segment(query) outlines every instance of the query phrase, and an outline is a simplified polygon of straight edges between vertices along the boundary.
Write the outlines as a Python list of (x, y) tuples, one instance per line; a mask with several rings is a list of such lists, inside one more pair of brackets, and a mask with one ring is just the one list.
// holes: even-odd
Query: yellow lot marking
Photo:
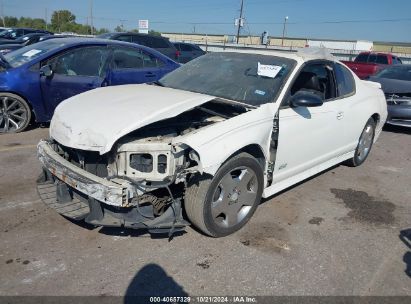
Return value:
[(31, 145), (21, 145), (8, 147), (0, 148), (0, 152), (5, 152), (19, 150), (25, 149), (29, 149), (37, 147), (37, 144), (33, 144)]

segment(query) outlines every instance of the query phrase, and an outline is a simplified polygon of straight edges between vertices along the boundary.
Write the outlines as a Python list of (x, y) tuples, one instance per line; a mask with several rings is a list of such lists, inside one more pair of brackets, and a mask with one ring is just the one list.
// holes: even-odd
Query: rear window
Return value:
[(134, 42), (139, 44), (142, 45), (153, 48), (170, 48), (170, 44), (167, 40), (163, 38), (159, 38), (150, 36), (134, 36), (133, 39)]
[(355, 62), (367, 62), (368, 60), (368, 54), (360, 54), (356, 57)]
[(378, 55), (376, 61), (377, 63), (382, 64), (388, 64), (388, 60), (387, 56), (382, 55)]
[(192, 47), (188, 45), (182, 44), (180, 46), (180, 50), (183, 51), (189, 51), (187, 52), (193, 51)]
[(151, 47), (154, 48), (169, 48), (170, 46), (169, 42), (166, 39), (154, 37), (150, 37), (151, 39)]

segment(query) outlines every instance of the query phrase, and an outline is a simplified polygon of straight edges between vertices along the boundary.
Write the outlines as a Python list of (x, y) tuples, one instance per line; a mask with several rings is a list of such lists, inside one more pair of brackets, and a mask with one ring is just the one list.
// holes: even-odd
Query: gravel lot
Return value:
[(248, 225), (236, 234), (222, 239), (211, 239), (190, 228), (170, 242), (166, 238), (152, 237), (141, 232), (117, 229), (97, 228), (71, 222), (42, 204), (35, 189), (35, 180), (40, 172), (40, 165), (36, 158), (35, 146), (39, 139), (47, 136), (48, 129), (36, 129), (20, 134), (0, 135), (0, 295), (192, 295), (411, 295), (411, 250), (400, 238), (400, 232), (411, 228), (411, 132), (391, 128), (383, 133), (366, 163), (360, 168), (335, 167), (262, 203)]

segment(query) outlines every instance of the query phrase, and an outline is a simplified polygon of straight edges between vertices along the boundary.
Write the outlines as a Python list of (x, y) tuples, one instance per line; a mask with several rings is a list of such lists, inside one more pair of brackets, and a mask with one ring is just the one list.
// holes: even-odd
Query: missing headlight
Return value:
[(130, 157), (130, 167), (140, 172), (148, 173), (152, 172), (153, 168), (153, 158), (151, 154), (131, 154)]
[(167, 156), (163, 154), (159, 154), (161, 155), (158, 155), (158, 159), (157, 169), (159, 173), (165, 173), (167, 169)]

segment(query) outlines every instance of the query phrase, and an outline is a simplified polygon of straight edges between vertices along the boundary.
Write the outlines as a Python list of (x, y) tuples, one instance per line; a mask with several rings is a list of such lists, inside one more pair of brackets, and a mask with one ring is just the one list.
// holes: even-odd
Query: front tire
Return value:
[(28, 126), (31, 120), (31, 110), (29, 106), (25, 100), (19, 96), (14, 94), (8, 93), (0, 93), (0, 133), (17, 133), (25, 130)]
[(363, 164), (367, 158), (372, 148), (373, 143), (375, 135), (376, 123), (374, 119), (370, 118), (367, 122), (361, 135), (353, 158), (349, 159), (346, 163), (346, 165), (351, 167), (355, 167), (359, 166)]
[(242, 228), (248, 221), (254, 213), (261, 200), (264, 180), (262, 167), (254, 157), (247, 153), (240, 153), (223, 164), (213, 178), (203, 175), (197, 175), (191, 178), (187, 187), (185, 198), (185, 209), (188, 217), (192, 224), (206, 234), (213, 237), (221, 237), (226, 236), (235, 232)]

